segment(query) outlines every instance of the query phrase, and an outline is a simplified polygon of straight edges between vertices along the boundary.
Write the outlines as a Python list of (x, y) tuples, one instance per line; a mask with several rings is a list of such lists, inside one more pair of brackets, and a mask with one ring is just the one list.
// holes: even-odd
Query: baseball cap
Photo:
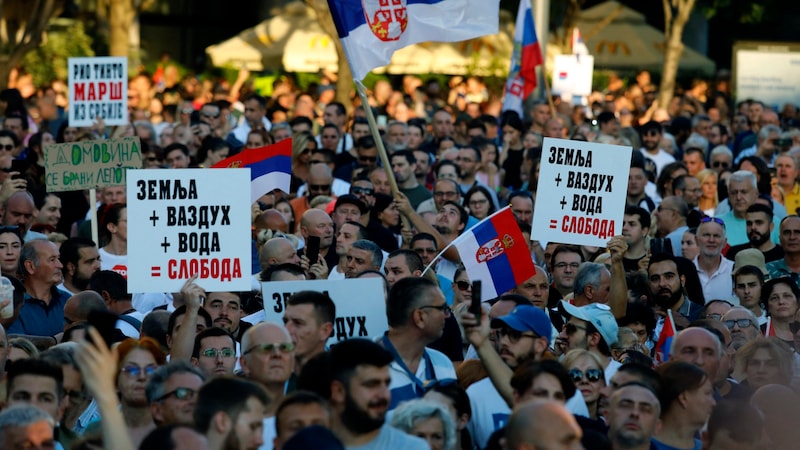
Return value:
[(350, 204), (358, 207), (362, 215), (363, 214), (367, 214), (368, 210), (365, 204), (359, 198), (354, 195), (349, 194), (345, 194), (338, 197), (335, 204), (334, 210), (341, 205), (346, 204)]
[(617, 342), (618, 338), (618, 326), (615, 318), (609, 306), (601, 303), (594, 303), (581, 307), (576, 307), (563, 300), (559, 304), (559, 310), (563, 316), (567, 318), (572, 317), (585, 321), (593, 325), (601, 335), (606, 343), (609, 347)]
[(490, 325), (494, 328), (498, 328), (507, 326), (519, 332), (532, 331), (541, 337), (546, 338), (549, 347), (550, 344), (551, 332), (551, 322), (548, 316), (542, 309), (529, 305), (522, 305), (514, 307), (508, 315), (498, 318), (492, 319)]

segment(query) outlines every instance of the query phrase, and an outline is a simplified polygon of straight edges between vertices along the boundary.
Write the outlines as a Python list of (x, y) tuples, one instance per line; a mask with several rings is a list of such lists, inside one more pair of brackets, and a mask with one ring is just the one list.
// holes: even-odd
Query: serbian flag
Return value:
[(765, 337), (776, 337), (777, 335), (772, 323), (771, 317), (767, 317), (767, 323), (765, 329)]
[(536, 32), (531, 7), (531, 2), (527, 0), (521, 0), (519, 7), (515, 28), (514, 49), (512, 54), (509, 75), (506, 83), (503, 110), (513, 110), (523, 117), (523, 102), (533, 91), (537, 85), (536, 67), (544, 63)]
[(255, 203), (261, 196), (275, 189), (280, 189), (286, 192), (290, 192), (292, 155), (292, 139), (285, 139), (273, 145), (245, 150), (233, 156), (227, 158), (213, 165), (212, 168), (250, 168), (251, 178), (251, 202)]
[(588, 55), (589, 53), (588, 48), (584, 42), (581, 35), (580, 31), (578, 27), (574, 27), (573, 30), (571, 42), (572, 53), (575, 55)]
[(394, 52), (407, 46), (421, 42), (456, 42), (497, 33), (499, 25), (499, 0), (327, 0), (341, 42), (355, 80), (360, 81), (373, 69), (389, 64)]
[(656, 363), (660, 364), (668, 361), (673, 339), (676, 334), (677, 334), (672, 316), (672, 312), (669, 308), (656, 345), (655, 350), (655, 355)]
[(457, 249), (468, 276), (472, 281), (481, 280), (482, 287), (481, 298), (487, 300), (495, 298), (520, 284), (537, 273), (536, 272), (527, 244), (510, 207), (506, 207), (486, 218), (465, 232), (452, 243)]

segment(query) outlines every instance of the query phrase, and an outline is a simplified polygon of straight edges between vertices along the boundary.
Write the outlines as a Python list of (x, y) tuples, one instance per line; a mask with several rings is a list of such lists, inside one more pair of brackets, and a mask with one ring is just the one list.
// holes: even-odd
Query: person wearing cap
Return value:
[[(734, 293), (739, 302), (740, 306), (747, 309), (757, 318), (758, 326), (766, 324), (767, 320), (766, 313), (761, 303), (761, 294), (765, 279), (769, 275), (763, 263), (763, 258), (760, 265), (754, 264), (746, 264), (751, 261), (743, 261), (740, 266), (738, 259), (747, 252), (758, 251), (753, 249), (749, 249), (741, 253), (737, 258), (737, 262), (734, 268)], [(764, 257), (759, 253), (762, 258)]]
[(733, 262), (723, 257), (721, 253), (727, 242), (725, 223), (717, 218), (704, 218), (698, 227), (696, 236), (699, 249), (699, 253), (693, 261), (700, 279), (704, 296), (707, 301), (714, 299), (729, 299), (733, 290), (732, 279)]
[(735, 261), (739, 252), (748, 249), (755, 249), (763, 254), (763, 259), (767, 262), (771, 262), (783, 258), (784, 252), (781, 246), (774, 243), (772, 237), (775, 228), (773, 210), (766, 205), (759, 203), (755, 203), (747, 208), (745, 215), (746, 231), (748, 242), (730, 247), (725, 257), (731, 261)]
[(578, 349), (585, 349), (599, 356), (604, 365), (605, 380), (610, 380), (621, 364), (611, 357), (610, 347), (618, 341), (618, 325), (610, 307), (599, 303), (594, 303), (581, 307), (577, 307), (562, 300), (559, 305), (560, 312), (567, 320), (557, 340), (555, 347), (557, 353), (564, 354), (571, 350)]
[(797, 277), (800, 272), (800, 217), (794, 215), (785, 217), (780, 223), (779, 232), (780, 244), (784, 252), (784, 258), (768, 263), (766, 267), (771, 279), (787, 276), (791, 277), (800, 287), (800, 278)]
[(361, 217), (369, 211), (366, 206), (357, 196), (350, 194), (345, 194), (337, 198), (334, 208), (330, 215), (335, 227), (335, 230), (340, 230), (343, 224), (348, 221), (359, 222), (361, 221)]

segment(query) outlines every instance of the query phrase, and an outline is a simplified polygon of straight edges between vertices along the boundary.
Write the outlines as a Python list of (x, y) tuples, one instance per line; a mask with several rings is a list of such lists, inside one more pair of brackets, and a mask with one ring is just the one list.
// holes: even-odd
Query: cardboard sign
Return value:
[(77, 127), (92, 126), (98, 117), (102, 117), (106, 125), (123, 125), (129, 122), (127, 106), (128, 82), (128, 62), (126, 57), (94, 57), (90, 58), (68, 58), (68, 78), (69, 98), (68, 119), (70, 126)]
[(249, 193), (250, 179), (249, 169), (189, 169), (173, 170), (154, 169), (130, 171), (127, 178), (128, 256), (128, 291), (140, 293), (157, 292), (178, 292), (189, 277), (198, 274), (197, 284), (209, 291), (230, 291), (249, 290), (251, 282), (251, 213)]
[(604, 247), (610, 238), (621, 233), (626, 198), (632, 148), (628, 147), (559, 139), (544, 138), (542, 154), (536, 201), (532, 226), (532, 240)]
[(594, 58), (590, 55), (556, 55), (553, 74), (552, 92), (562, 96), (562, 98), (576, 96), (587, 96), (591, 94), (592, 90), (592, 85), (594, 62)]
[(55, 192), (81, 190), (126, 184), (126, 175), (127, 169), (140, 169), (142, 165), (141, 144), (138, 137), (126, 137), (99, 141), (80, 141), (71, 143), (55, 144), (45, 146), (46, 192)]
[(388, 328), (383, 282), (380, 278), (361, 278), (341, 280), (315, 280), (262, 282), (263, 305), (266, 321), (282, 324), (286, 301), (296, 292), (307, 290), (325, 292), (330, 296), (336, 307), (336, 318), (333, 329), (333, 336), (327, 341), (330, 345), (351, 337), (365, 338), (373, 340), (383, 335)]

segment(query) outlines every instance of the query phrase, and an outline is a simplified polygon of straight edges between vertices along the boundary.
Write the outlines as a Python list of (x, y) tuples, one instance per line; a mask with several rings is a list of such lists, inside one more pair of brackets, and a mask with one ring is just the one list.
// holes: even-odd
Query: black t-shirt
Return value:
[(639, 272), (639, 266), (638, 268), (639, 261), (643, 259), (646, 255), (646, 254), (639, 258), (633, 259), (623, 257), (623, 266), (626, 272)]
[[(784, 251), (780, 245), (773, 246), (773, 248), (766, 252), (762, 252), (765, 258), (765, 264), (773, 261), (779, 260), (784, 258)], [(746, 243), (734, 246), (729, 249), (725, 256), (728, 260), (735, 261), (736, 254), (741, 251), (747, 249), (752, 248), (749, 243)]]

